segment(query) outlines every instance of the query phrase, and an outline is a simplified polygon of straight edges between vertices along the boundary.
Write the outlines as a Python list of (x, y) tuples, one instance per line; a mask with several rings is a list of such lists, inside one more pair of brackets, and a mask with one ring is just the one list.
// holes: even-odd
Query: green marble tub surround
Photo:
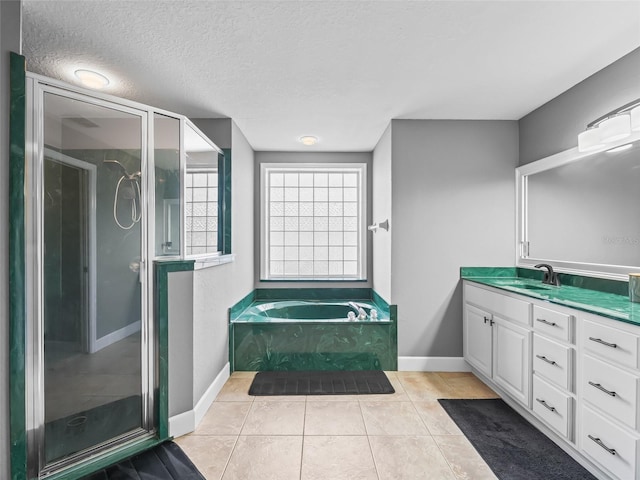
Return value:
[[(230, 362), (232, 371), (307, 370), (363, 370), (374, 369), (397, 370), (397, 306), (388, 304), (371, 289), (257, 289), (229, 309), (230, 329)], [(367, 313), (372, 307), (378, 311), (378, 320), (347, 321), (346, 314), (350, 301), (362, 304)], [(262, 311), (273, 308), (274, 318)], [(327, 315), (331, 317), (334, 313), (340, 317), (327, 319)], [(285, 318), (288, 316), (300, 316), (303, 318)]]
[[(575, 275), (561, 274), (561, 287), (542, 284), (542, 272), (518, 268), (515, 276), (501, 275), (498, 267), (498, 275), (488, 276), (481, 275), (472, 268), (465, 267), (461, 272), (461, 278), (481, 284), (556, 304), (599, 315), (628, 323), (640, 325), (640, 305), (629, 301), (628, 294), (628, 282), (604, 279), (595, 279), (591, 277), (582, 277)], [(601, 289), (587, 288), (585, 286), (598, 287)], [(508, 271), (512, 271), (511, 267), (506, 267)]]

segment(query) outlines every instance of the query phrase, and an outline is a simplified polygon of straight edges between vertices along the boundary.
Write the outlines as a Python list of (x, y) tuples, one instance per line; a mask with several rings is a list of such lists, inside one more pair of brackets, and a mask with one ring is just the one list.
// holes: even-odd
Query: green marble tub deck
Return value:
[[(230, 308), (230, 362), (232, 371), (373, 370), (397, 370), (397, 309), (395, 305), (389, 305), (370, 289), (257, 289)], [(349, 322), (345, 319), (325, 320), (276, 320), (255, 315), (255, 306), (290, 300), (309, 302), (309, 308), (313, 309), (315, 304), (351, 301), (369, 303), (378, 310), (381, 320)]]
[(628, 282), (564, 274), (560, 274), (561, 287), (542, 284), (542, 271), (521, 268), (505, 267), (462, 267), (461, 272), (461, 278), (466, 280), (537, 299), (591, 313), (632, 324), (640, 325), (640, 303), (630, 302), (628, 296)]

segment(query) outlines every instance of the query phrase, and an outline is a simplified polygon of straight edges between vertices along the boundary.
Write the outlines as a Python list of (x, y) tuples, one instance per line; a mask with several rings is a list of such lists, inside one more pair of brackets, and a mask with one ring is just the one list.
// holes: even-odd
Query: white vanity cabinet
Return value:
[(640, 326), (619, 321), (465, 280), (463, 284), (464, 306), (464, 358), (481, 377), (521, 414), (599, 478), (622, 480), (640, 479)]
[(585, 313), (579, 316), (580, 320), (579, 346), (581, 354), (579, 359), (580, 381), (578, 388), (581, 404), (578, 447), (582, 453), (596, 463), (614, 478), (623, 479), (640, 478), (640, 427), (639, 408), (640, 372), (638, 360), (638, 344), (640, 336), (640, 327)]
[(529, 302), (506, 296), (465, 282), (464, 289), (464, 329), (463, 346), (465, 359), (487, 377), (491, 378), (514, 398), (526, 406), (530, 408), (531, 359), (530, 361), (531, 335), (530, 323), (531, 315), (531, 306)]

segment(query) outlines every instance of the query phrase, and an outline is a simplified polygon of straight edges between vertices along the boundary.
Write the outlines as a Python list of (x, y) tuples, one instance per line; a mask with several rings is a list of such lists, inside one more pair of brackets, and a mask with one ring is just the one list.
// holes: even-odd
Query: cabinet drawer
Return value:
[(628, 332), (586, 320), (584, 319), (582, 329), (582, 341), (585, 349), (599, 355), (616, 363), (633, 368), (637, 368), (638, 364), (638, 337)]
[(573, 400), (571, 396), (553, 387), (535, 374), (533, 377), (533, 411), (543, 420), (563, 436), (571, 441), (572, 431)]
[(534, 372), (543, 376), (563, 389), (568, 390), (572, 390), (573, 349), (555, 342), (547, 339), (537, 334), (534, 334), (533, 351), (533, 366)]
[(503, 317), (520, 323), (526, 325), (530, 325), (530, 303), (483, 289), (465, 283), (464, 293), (465, 301), (474, 304), (479, 307), (486, 309)]
[(560, 340), (568, 342), (572, 342), (573, 338), (572, 331), (573, 325), (572, 316), (552, 310), (541, 307), (537, 305), (533, 305), (533, 325), (535, 330)]
[(613, 474), (619, 479), (624, 480), (636, 478), (639, 443), (638, 437), (614, 425), (587, 407), (582, 407), (582, 423), (580, 445), (582, 451)]
[(582, 388), (584, 399), (608, 414), (626, 424), (632, 428), (636, 428), (637, 414), (638, 377), (609, 364), (584, 354), (582, 369)]

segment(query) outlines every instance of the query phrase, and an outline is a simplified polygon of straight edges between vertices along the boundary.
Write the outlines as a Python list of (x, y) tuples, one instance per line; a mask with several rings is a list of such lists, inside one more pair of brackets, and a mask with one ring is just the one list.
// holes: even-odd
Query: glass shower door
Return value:
[(146, 433), (152, 429), (148, 330), (144, 265), (146, 236), (142, 179), (146, 114), (100, 102), (85, 101), (80, 95), (68, 96), (53, 89), (43, 93), (43, 133), (42, 269), (41, 357), (43, 364), (43, 397), (40, 455), (41, 472), (54, 471), (100, 450)]

